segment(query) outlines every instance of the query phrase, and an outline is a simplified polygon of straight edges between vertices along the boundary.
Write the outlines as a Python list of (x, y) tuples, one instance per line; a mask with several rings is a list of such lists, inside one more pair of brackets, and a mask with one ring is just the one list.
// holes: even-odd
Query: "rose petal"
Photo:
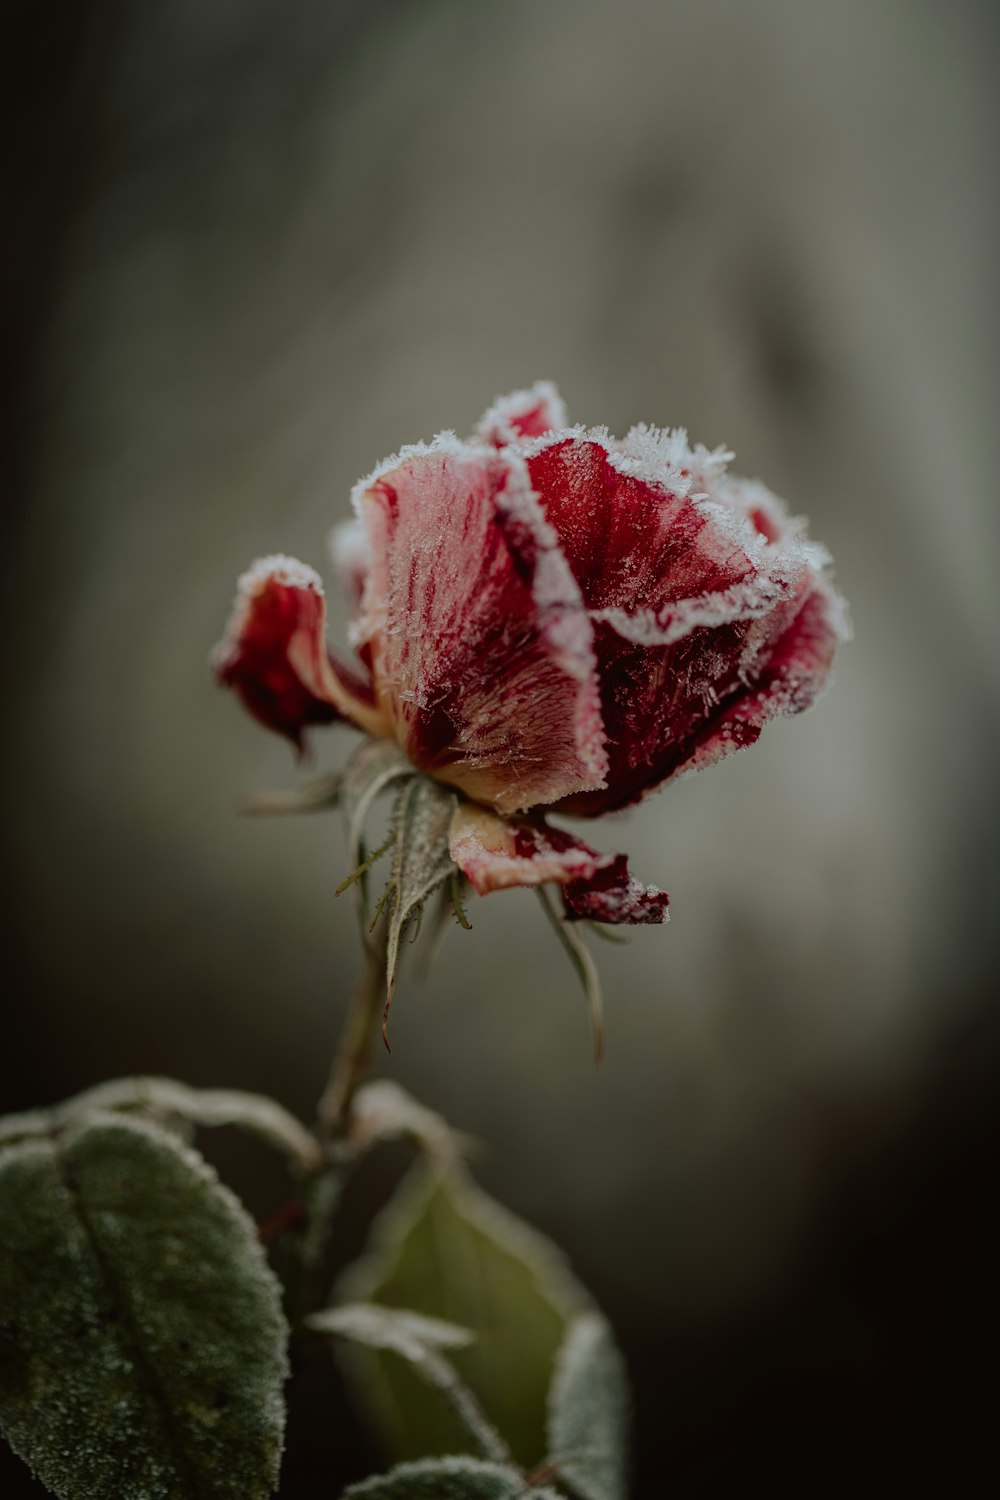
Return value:
[(456, 810), (450, 830), (450, 852), (453, 859), (480, 895), (514, 886), (532, 886), (551, 881), (587, 880), (615, 857), (611, 855), (602, 855), (564, 831), (549, 826), (541, 820), (506, 819), (472, 803), (462, 803)]
[(521, 440), (535, 438), (547, 432), (565, 427), (567, 423), (566, 408), (556, 388), (550, 381), (537, 382), (530, 390), (519, 391), (498, 399), (486, 412), (477, 426), (477, 436), (497, 447)]
[(706, 767), (734, 751), (755, 743), (769, 718), (798, 714), (811, 706), (826, 680), (836, 649), (849, 632), (842, 603), (831, 588), (822, 581), (807, 594), (797, 613), (771, 648), (767, 661), (751, 689), (723, 704), (669, 775)]
[[(680, 770), (702, 762), (694, 758), (714, 722), (731, 722), (731, 739), (718, 742), (736, 750), (743, 717), (725, 711), (754, 694), (782, 640), (820, 580), (826, 554), (799, 538), (774, 498), (760, 486), (724, 478), (725, 453), (688, 449), (684, 434), (637, 429), (617, 448), (602, 434), (576, 433), (530, 445), (526, 455), (531, 481), (576, 578), (593, 620), (609, 758), (606, 788), (566, 798), (563, 809), (589, 817), (630, 804)], [(744, 721), (761, 726), (788, 698), (777, 693), (756, 698)], [(806, 707), (809, 692), (803, 684), (797, 699)], [(811, 678), (813, 696), (826, 669)]]
[(626, 855), (618, 855), (588, 879), (580, 878), (564, 884), (562, 894), (566, 917), (571, 920), (581, 919), (608, 924), (659, 924), (668, 921), (668, 894), (654, 886), (644, 886), (630, 874)]
[(508, 812), (602, 785), (607, 762), (590, 623), (570, 571), (532, 493), (523, 461), (511, 451), (461, 443), (446, 433), (430, 444), (407, 449), (360, 484), (354, 496), (368, 535), (371, 560), (356, 640), (369, 651), (376, 694), (404, 750), (419, 768), (464, 790), (471, 798)]
[(267, 727), (288, 737), (301, 751), (304, 731), (309, 725), (327, 723), (343, 717), (376, 734), (385, 732), (384, 720), (376, 708), (371, 687), (345, 665), (331, 658), (325, 642), (325, 603), (321, 582), (314, 570), (292, 558), (278, 555), (261, 559), (239, 579), (236, 601), (224, 636), (213, 654), (213, 665), (219, 681), (234, 689), (250, 713)]
[(561, 885), (567, 917), (615, 924), (656, 923), (667, 921), (668, 896), (654, 887), (644, 887), (630, 875), (626, 856), (599, 852), (563, 830), (552, 827), (542, 819), (503, 819), (473, 804), (461, 804), (453, 817), (450, 835), (450, 855), (480, 895), (516, 886), (535, 886), (552, 881)]

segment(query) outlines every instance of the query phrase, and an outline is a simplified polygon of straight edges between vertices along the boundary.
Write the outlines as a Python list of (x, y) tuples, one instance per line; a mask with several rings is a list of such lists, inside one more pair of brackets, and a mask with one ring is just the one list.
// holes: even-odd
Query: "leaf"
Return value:
[(8, 1147), (0, 1155), (0, 1422), (11, 1444), (55, 1494), (68, 1500), (260, 1500), (271, 1494), (277, 1479), (284, 1422), (282, 1383), (287, 1371), (287, 1334), (277, 1286), (247, 1215), (203, 1159), (148, 1122), (114, 1116), (92, 1116), (67, 1127), (64, 1133)]
[(445, 1457), (398, 1466), (386, 1475), (373, 1477), (350, 1486), (343, 1492), (341, 1500), (559, 1500), (552, 1490), (529, 1487), (517, 1469), (464, 1457)]
[(590, 1013), (595, 1062), (601, 1062), (604, 1050), (604, 1031), (603, 1000), (599, 977), (592, 957), (574, 926), (563, 918), (556, 907), (552, 896), (545, 884), (536, 888), (539, 900), (547, 917), (569, 958), (583, 989)]
[(510, 1462), (511, 1455), (503, 1440), (485, 1415), (475, 1397), (449, 1361), (439, 1353), (442, 1348), (454, 1349), (467, 1346), (476, 1337), (468, 1329), (406, 1309), (381, 1307), (366, 1303), (351, 1303), (329, 1309), (305, 1320), (315, 1329), (348, 1338), (371, 1348), (391, 1351), (404, 1359), (445, 1398), (480, 1453), (488, 1460)]
[[(408, 1308), (473, 1330), (476, 1342), (450, 1355), (456, 1369), (521, 1464), (536, 1464), (545, 1452), (545, 1409), (552, 1364), (571, 1318), (591, 1304), (555, 1246), (486, 1196), (460, 1167), (445, 1168), (420, 1162), (376, 1222), (366, 1255), (345, 1274), (338, 1291), (342, 1298)], [(391, 1453), (403, 1457), (459, 1451), (468, 1441), (446, 1403), (399, 1361), (370, 1350), (344, 1347), (340, 1359), (360, 1401)]]
[(348, 1303), (316, 1313), (305, 1319), (308, 1325), (317, 1330), (348, 1338), (374, 1348), (393, 1350), (406, 1358), (412, 1358), (413, 1347), (456, 1348), (467, 1346), (476, 1336), (469, 1329), (406, 1309), (386, 1307), (368, 1303)]
[[(416, 774), (413, 766), (394, 741), (382, 739), (365, 739), (349, 759), (341, 783), (341, 805), (345, 819), (349, 868), (353, 872), (365, 863), (364, 828), (369, 812), (378, 795), (396, 780)], [(359, 914), (363, 931), (367, 938), (367, 893), (363, 877), (358, 883)]]
[(256, 816), (264, 816), (313, 812), (337, 807), (340, 803), (343, 774), (337, 770), (310, 781), (297, 788), (258, 792), (245, 798), (240, 808), (243, 813)]
[(395, 980), (402, 935), (409, 920), (420, 913), (427, 897), (450, 876), (455, 867), (449, 848), (449, 830), (457, 800), (454, 794), (428, 778), (416, 776), (405, 785), (399, 795), (394, 815), (395, 840), (391, 873), (388, 886), (387, 937), (387, 997), (383, 1028), (384, 1037)]
[(573, 1321), (558, 1357), (550, 1394), (549, 1434), (550, 1460), (560, 1475), (583, 1500), (625, 1500), (626, 1488), (628, 1404), (627, 1379), (624, 1364), (606, 1320), (597, 1313), (588, 1313)]
[(322, 1164), (322, 1152), (313, 1134), (275, 1100), (263, 1095), (228, 1089), (196, 1089), (170, 1078), (142, 1075), (106, 1081), (51, 1108), (0, 1118), (0, 1143), (56, 1132), (72, 1121), (95, 1112), (134, 1111), (157, 1121), (184, 1120), (201, 1127), (237, 1126), (282, 1151), (307, 1173), (318, 1170)]
[(458, 1155), (471, 1154), (476, 1144), (471, 1138), (453, 1130), (441, 1116), (420, 1103), (392, 1080), (378, 1080), (362, 1086), (355, 1096), (351, 1110), (349, 1142), (350, 1147), (358, 1156), (380, 1142), (411, 1136), (424, 1152), (447, 1165)]

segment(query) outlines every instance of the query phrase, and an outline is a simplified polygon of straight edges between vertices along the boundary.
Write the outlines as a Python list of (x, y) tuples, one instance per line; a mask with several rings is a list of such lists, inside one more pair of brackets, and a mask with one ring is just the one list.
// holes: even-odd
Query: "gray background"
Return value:
[[(597, 952), (608, 998), (608, 1059), (595, 1074), (583, 1006), (534, 900), (515, 892), (474, 904), (472, 933), (452, 933), (428, 983), (403, 976), (384, 1071), (489, 1144), (479, 1170), (492, 1191), (558, 1238), (620, 1327), (638, 1387), (639, 1494), (659, 1495), (658, 1463), (679, 1495), (721, 1494), (745, 1478), (860, 1493), (903, 1461), (976, 1475), (989, 1456), (965, 1339), (985, 1312), (978, 1287), (996, 1034), (991, 995), (996, 893), (996, 342), (995, 33), (988, 6), (971, 3), (568, 3), (203, 3), (10, 10), (12, 210), (7, 219), (10, 306), (5, 609), (6, 948), (11, 995), (0, 1108), (20, 1108), (118, 1072), (157, 1071), (271, 1091), (308, 1116), (358, 965), (350, 907), (331, 898), (345, 859), (335, 819), (251, 824), (233, 814), (240, 794), (298, 777), (284, 744), (255, 727), (211, 682), (206, 664), (240, 569), (262, 552), (286, 550), (326, 570), (326, 539), (357, 477), (400, 443), (471, 425), (495, 395), (543, 376), (558, 381), (575, 421), (680, 424), (783, 494), (833, 552), (857, 632), (815, 712), (769, 729), (758, 747), (589, 832), (672, 893), (672, 923)], [(923, 1400), (940, 1420), (940, 1446), (900, 1459), (896, 1435), (924, 1427)], [(339, 764), (353, 739), (344, 729), (316, 736), (316, 767)], [(230, 1148), (235, 1177), (266, 1198), (257, 1171)], [(366, 1464), (350, 1452), (329, 1485)], [(304, 1473), (282, 1493), (313, 1494)]]

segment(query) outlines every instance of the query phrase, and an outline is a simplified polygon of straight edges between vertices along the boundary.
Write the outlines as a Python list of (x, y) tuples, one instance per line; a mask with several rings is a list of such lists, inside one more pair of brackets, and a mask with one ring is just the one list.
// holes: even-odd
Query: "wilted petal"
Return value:
[(385, 464), (356, 489), (356, 503), (367, 532), (371, 560), (357, 636), (359, 650), (368, 653), (378, 700), (406, 753), (419, 768), (464, 790), (471, 798), (508, 812), (602, 785), (607, 765), (591, 624), (571, 573), (531, 489), (522, 460), (511, 451), (461, 443), (446, 433), (429, 445), (418, 445)]
[[(802, 540), (789, 525), (778, 502), (763, 487), (724, 478), (727, 454), (688, 449), (684, 434), (637, 429), (618, 447), (599, 434), (574, 434), (532, 445), (526, 456), (531, 479), (578, 582), (593, 620), (609, 758), (606, 788), (566, 798), (563, 808), (589, 817), (627, 805), (680, 770), (699, 763), (694, 754), (711, 726), (762, 682), (781, 640), (820, 581), (826, 554)], [(776, 693), (745, 717), (758, 735), (765, 719), (784, 710)], [(737, 714), (727, 745), (740, 748)], [(813, 696), (826, 669), (811, 678)], [(806, 706), (808, 689), (803, 685), (797, 701)]]
[(644, 886), (630, 873), (626, 855), (617, 855), (588, 879), (581, 878), (563, 885), (562, 895), (566, 914), (569, 920), (580, 919), (609, 924), (659, 924), (668, 920), (668, 894), (655, 886)]
[(373, 733), (384, 732), (383, 720), (375, 707), (371, 687), (345, 665), (331, 658), (325, 640), (325, 604), (321, 582), (314, 570), (292, 558), (279, 555), (261, 559), (239, 579), (236, 601), (224, 636), (213, 654), (213, 665), (220, 682), (234, 689), (249, 712), (267, 727), (286, 736), (300, 749), (305, 728), (344, 717)]
[(450, 840), (450, 855), (480, 895), (515, 886), (536, 886), (551, 881), (560, 884), (567, 917), (615, 924), (658, 923), (667, 920), (668, 896), (654, 887), (644, 887), (630, 875), (626, 856), (600, 852), (563, 830), (552, 827), (541, 819), (504, 819), (471, 804), (461, 804), (452, 819)]
[(755, 743), (769, 718), (798, 714), (811, 706), (827, 678), (836, 649), (848, 633), (843, 605), (830, 587), (821, 582), (808, 593), (794, 617), (774, 643), (751, 689), (735, 696), (711, 717), (694, 743), (669, 774), (706, 767), (730, 753)]
[(554, 385), (546, 380), (537, 383), (529, 390), (519, 391), (498, 399), (486, 412), (477, 426), (477, 435), (497, 447), (520, 440), (531, 439), (566, 426), (567, 418), (565, 406)]
[(451, 857), (481, 896), (503, 888), (592, 878), (599, 869), (613, 861), (614, 856), (601, 854), (562, 830), (550, 827), (541, 820), (502, 818), (472, 803), (461, 803), (453, 817), (450, 835)]

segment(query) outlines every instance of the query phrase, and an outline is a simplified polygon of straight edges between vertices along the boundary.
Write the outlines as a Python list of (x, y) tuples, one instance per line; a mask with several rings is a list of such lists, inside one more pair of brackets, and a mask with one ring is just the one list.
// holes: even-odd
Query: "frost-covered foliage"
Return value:
[[(486, 1196), (462, 1170), (420, 1167), (376, 1223), (366, 1255), (342, 1278), (338, 1298), (411, 1310), (473, 1331), (475, 1342), (449, 1352), (449, 1358), (519, 1462), (534, 1467), (546, 1458), (546, 1399), (554, 1361), (572, 1319), (589, 1306), (589, 1299), (555, 1246)], [(382, 1442), (399, 1458), (457, 1451), (469, 1438), (450, 1406), (400, 1359), (366, 1349), (339, 1347), (343, 1367)]]
[(374, 1477), (351, 1486), (343, 1492), (342, 1500), (525, 1500), (528, 1495), (538, 1500), (559, 1500), (551, 1489), (526, 1486), (524, 1476), (511, 1467), (481, 1462), (470, 1458), (453, 1456), (401, 1465), (386, 1475)]
[(626, 1474), (628, 1395), (624, 1365), (606, 1320), (593, 1312), (576, 1320), (570, 1327), (558, 1357), (550, 1393), (549, 1442), (553, 1463), (581, 1500), (626, 1500)]
[(0, 1152), (0, 1418), (9, 1441), (55, 1494), (77, 1500), (172, 1500), (176, 1497), (267, 1497), (276, 1483), (284, 1423), (282, 1386), (287, 1370), (280, 1292), (245, 1212), (204, 1161), (170, 1135), (142, 1120), (92, 1114), (59, 1133), (25, 1140)]

